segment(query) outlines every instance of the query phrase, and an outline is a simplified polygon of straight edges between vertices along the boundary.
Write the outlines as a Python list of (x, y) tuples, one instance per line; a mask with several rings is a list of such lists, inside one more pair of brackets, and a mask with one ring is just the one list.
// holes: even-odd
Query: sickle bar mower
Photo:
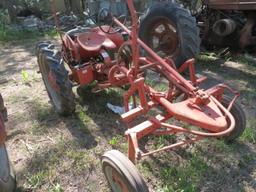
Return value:
[[(240, 93), (233, 90), (226, 85), (220, 84), (207, 90), (200, 89), (199, 84), (207, 78), (196, 78), (193, 59), (189, 60), (177, 69), (173, 61), (168, 58), (163, 58), (159, 56), (138, 38), (138, 20), (132, 0), (126, 0), (130, 13), (132, 26), (129, 28), (124, 25), (123, 19), (113, 17), (108, 10), (104, 9), (99, 13), (98, 21), (105, 21), (108, 25), (100, 25), (94, 28), (77, 28), (65, 33), (60, 32), (62, 44), (62, 52), (56, 52), (52, 44), (47, 42), (39, 43), (37, 47), (38, 62), (47, 91), (57, 112), (63, 115), (68, 115), (74, 111), (74, 95), (71, 88), (75, 84), (83, 86), (97, 81), (97, 91), (112, 87), (121, 87), (127, 84), (129, 88), (123, 97), (126, 112), (121, 117), (129, 127), (125, 134), (128, 141), (128, 159), (118, 151), (110, 151), (105, 153), (102, 158), (103, 171), (113, 191), (148, 191), (146, 184), (136, 169), (133, 163), (142, 158), (157, 152), (164, 151), (195, 142), (208, 137), (222, 137), (230, 141), (240, 136), (245, 128), (245, 117), (243, 111), (236, 101)], [(186, 139), (154, 151), (144, 151), (140, 149), (139, 141), (144, 137), (150, 135), (174, 135), (183, 133), (190, 136)], [(144, 74), (147, 69), (151, 69), (161, 74), (168, 83), (167, 91), (157, 91), (145, 81)], [(197, 129), (183, 127), (173, 122), (181, 122), (191, 125)], [(149, 113), (154, 108), (161, 109), (155, 117)], [(189, 70), (189, 80), (185, 79), (180, 73)], [(227, 90), (234, 95), (233, 100), (223, 94)], [(143, 119), (137, 117), (143, 117), (144, 121), (134, 126), (135, 119)], [(134, 109), (129, 109), (129, 103), (132, 99)], [(69, 66), (69, 73), (64, 66), (64, 62)], [(57, 17), (55, 13), (56, 25), (58, 26)], [(146, 53), (141, 56), (142, 51)], [(55, 11), (53, 2), (53, 11)]]

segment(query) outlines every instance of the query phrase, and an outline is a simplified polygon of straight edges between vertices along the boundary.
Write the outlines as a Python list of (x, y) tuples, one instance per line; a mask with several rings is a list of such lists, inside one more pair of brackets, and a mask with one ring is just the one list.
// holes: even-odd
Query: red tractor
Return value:
[[(130, 14), (130, 28), (125, 25), (126, 18), (113, 16), (108, 9), (102, 9), (99, 13), (98, 22), (105, 23), (93, 28), (82, 28), (70, 31), (66, 33), (60, 32), (62, 47), (61, 51), (57, 51), (51, 43), (47, 42), (39, 43), (36, 49), (39, 67), (48, 93), (54, 107), (60, 115), (71, 115), (75, 109), (74, 95), (71, 88), (76, 85), (83, 86), (89, 85), (93, 82), (97, 84), (96, 91), (114, 87), (129, 87), (123, 96), (125, 112), (121, 117), (128, 127), (125, 135), (128, 141), (128, 158), (118, 151), (110, 151), (105, 153), (102, 158), (103, 171), (113, 191), (126, 191), (141, 192), (148, 191), (147, 185), (134, 165), (136, 161), (154, 153), (172, 149), (210, 137), (223, 138), (227, 141), (232, 141), (241, 135), (244, 131), (246, 122), (244, 112), (236, 101), (240, 94), (223, 83), (206, 90), (200, 88), (200, 83), (206, 80), (206, 76), (199, 78), (195, 75), (194, 59), (189, 59), (178, 68), (170, 57), (162, 58), (156, 53), (138, 37), (138, 19), (132, 0), (127, 0), (127, 4)], [(139, 142), (143, 137), (150, 135), (178, 135), (186, 133), (186, 138), (157, 150), (147, 151), (141, 148)], [(145, 70), (153, 70), (161, 75), (169, 83), (165, 90), (157, 91), (145, 81)], [(188, 80), (181, 75), (186, 69), (189, 76)], [(152, 109), (158, 109), (156, 116), (149, 113)], [(133, 109), (129, 108), (129, 101), (133, 101)], [(229, 93), (234, 97), (226, 97), (225, 92)], [(143, 121), (136, 125), (138, 118)], [(193, 125), (188, 129), (184, 124)]]
[(5, 146), (6, 134), (5, 130), (5, 126), (4, 122), (7, 121), (7, 111), (4, 105), (3, 99), (1, 93), (0, 96), (0, 192), (12, 192), (15, 190), (16, 186), (16, 181), (14, 172), (9, 159), (7, 151)]

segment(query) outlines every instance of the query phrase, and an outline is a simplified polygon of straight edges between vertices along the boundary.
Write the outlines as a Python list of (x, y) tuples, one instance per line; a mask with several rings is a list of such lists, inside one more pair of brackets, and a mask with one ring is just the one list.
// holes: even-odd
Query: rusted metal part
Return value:
[(163, 17), (164, 18), (158, 18), (156, 22), (152, 27), (152, 29), (151, 33), (149, 37), (150, 47), (157, 52), (161, 52), (158, 54), (162, 54), (162, 51), (165, 56), (172, 56), (176, 51), (179, 45), (179, 39), (176, 27), (171, 21)]
[(7, 111), (5, 105), (4, 107), (4, 103), (1, 93), (0, 96), (0, 145), (4, 144), (6, 137), (5, 127), (5, 123), (3, 122), (7, 121)]
[(4, 119), (1, 113), (0, 116), (0, 145), (4, 144), (6, 137), (5, 127), (4, 123)]
[(217, 21), (216, 21), (214, 25), (213, 26), (213, 30), (217, 35), (222, 36), (223, 36), (223, 37), (231, 34), (235, 31), (236, 27), (236, 24), (234, 20), (230, 19), (222, 19)]
[(247, 21), (240, 33), (240, 37), (239, 42), (240, 47), (243, 48), (247, 47), (249, 45), (255, 45), (256, 43), (256, 36), (253, 36), (252, 33), (253, 28), (256, 22), (256, 11), (250, 11), (249, 13), (248, 11), (246, 15)]
[(255, 0), (206, 0), (206, 4), (212, 9), (227, 10), (256, 10), (256, 4)]

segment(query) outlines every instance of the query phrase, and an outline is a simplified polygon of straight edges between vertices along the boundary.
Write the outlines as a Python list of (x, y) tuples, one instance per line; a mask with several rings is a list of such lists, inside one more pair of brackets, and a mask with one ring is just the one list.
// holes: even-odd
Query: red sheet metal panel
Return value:
[(256, 1), (254, 0), (221, 0), (207, 0), (206, 3), (207, 4), (208, 4), (210, 8), (215, 9), (223, 9), (228, 10), (226, 9), (241, 10), (256, 10)]

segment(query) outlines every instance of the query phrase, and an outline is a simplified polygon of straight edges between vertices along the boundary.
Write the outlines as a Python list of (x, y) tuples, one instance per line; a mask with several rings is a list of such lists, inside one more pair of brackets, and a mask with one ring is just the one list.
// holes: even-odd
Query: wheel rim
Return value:
[(105, 174), (109, 183), (111, 187), (114, 192), (128, 192), (128, 187), (126, 186), (126, 182), (124, 181), (122, 176), (112, 167), (108, 165), (105, 168)]
[(179, 42), (179, 38), (176, 26), (173, 22), (166, 18), (160, 18), (158, 19), (157, 19), (153, 26), (151, 31), (149, 33), (148, 40), (150, 47), (160, 55), (163, 56), (172, 56), (176, 53), (180, 43)]
[[(54, 86), (53, 83), (52, 83), (54, 80), (53, 72), (51, 71), (47, 62), (46, 59), (43, 59), (42, 68), (42, 76), (48, 93), (55, 107), (59, 110), (61, 105), (59, 97), (56, 90), (55, 91), (56, 85), (56, 83), (55, 84), (55, 88), (52, 87)], [(54, 81), (56, 82), (56, 80)]]

